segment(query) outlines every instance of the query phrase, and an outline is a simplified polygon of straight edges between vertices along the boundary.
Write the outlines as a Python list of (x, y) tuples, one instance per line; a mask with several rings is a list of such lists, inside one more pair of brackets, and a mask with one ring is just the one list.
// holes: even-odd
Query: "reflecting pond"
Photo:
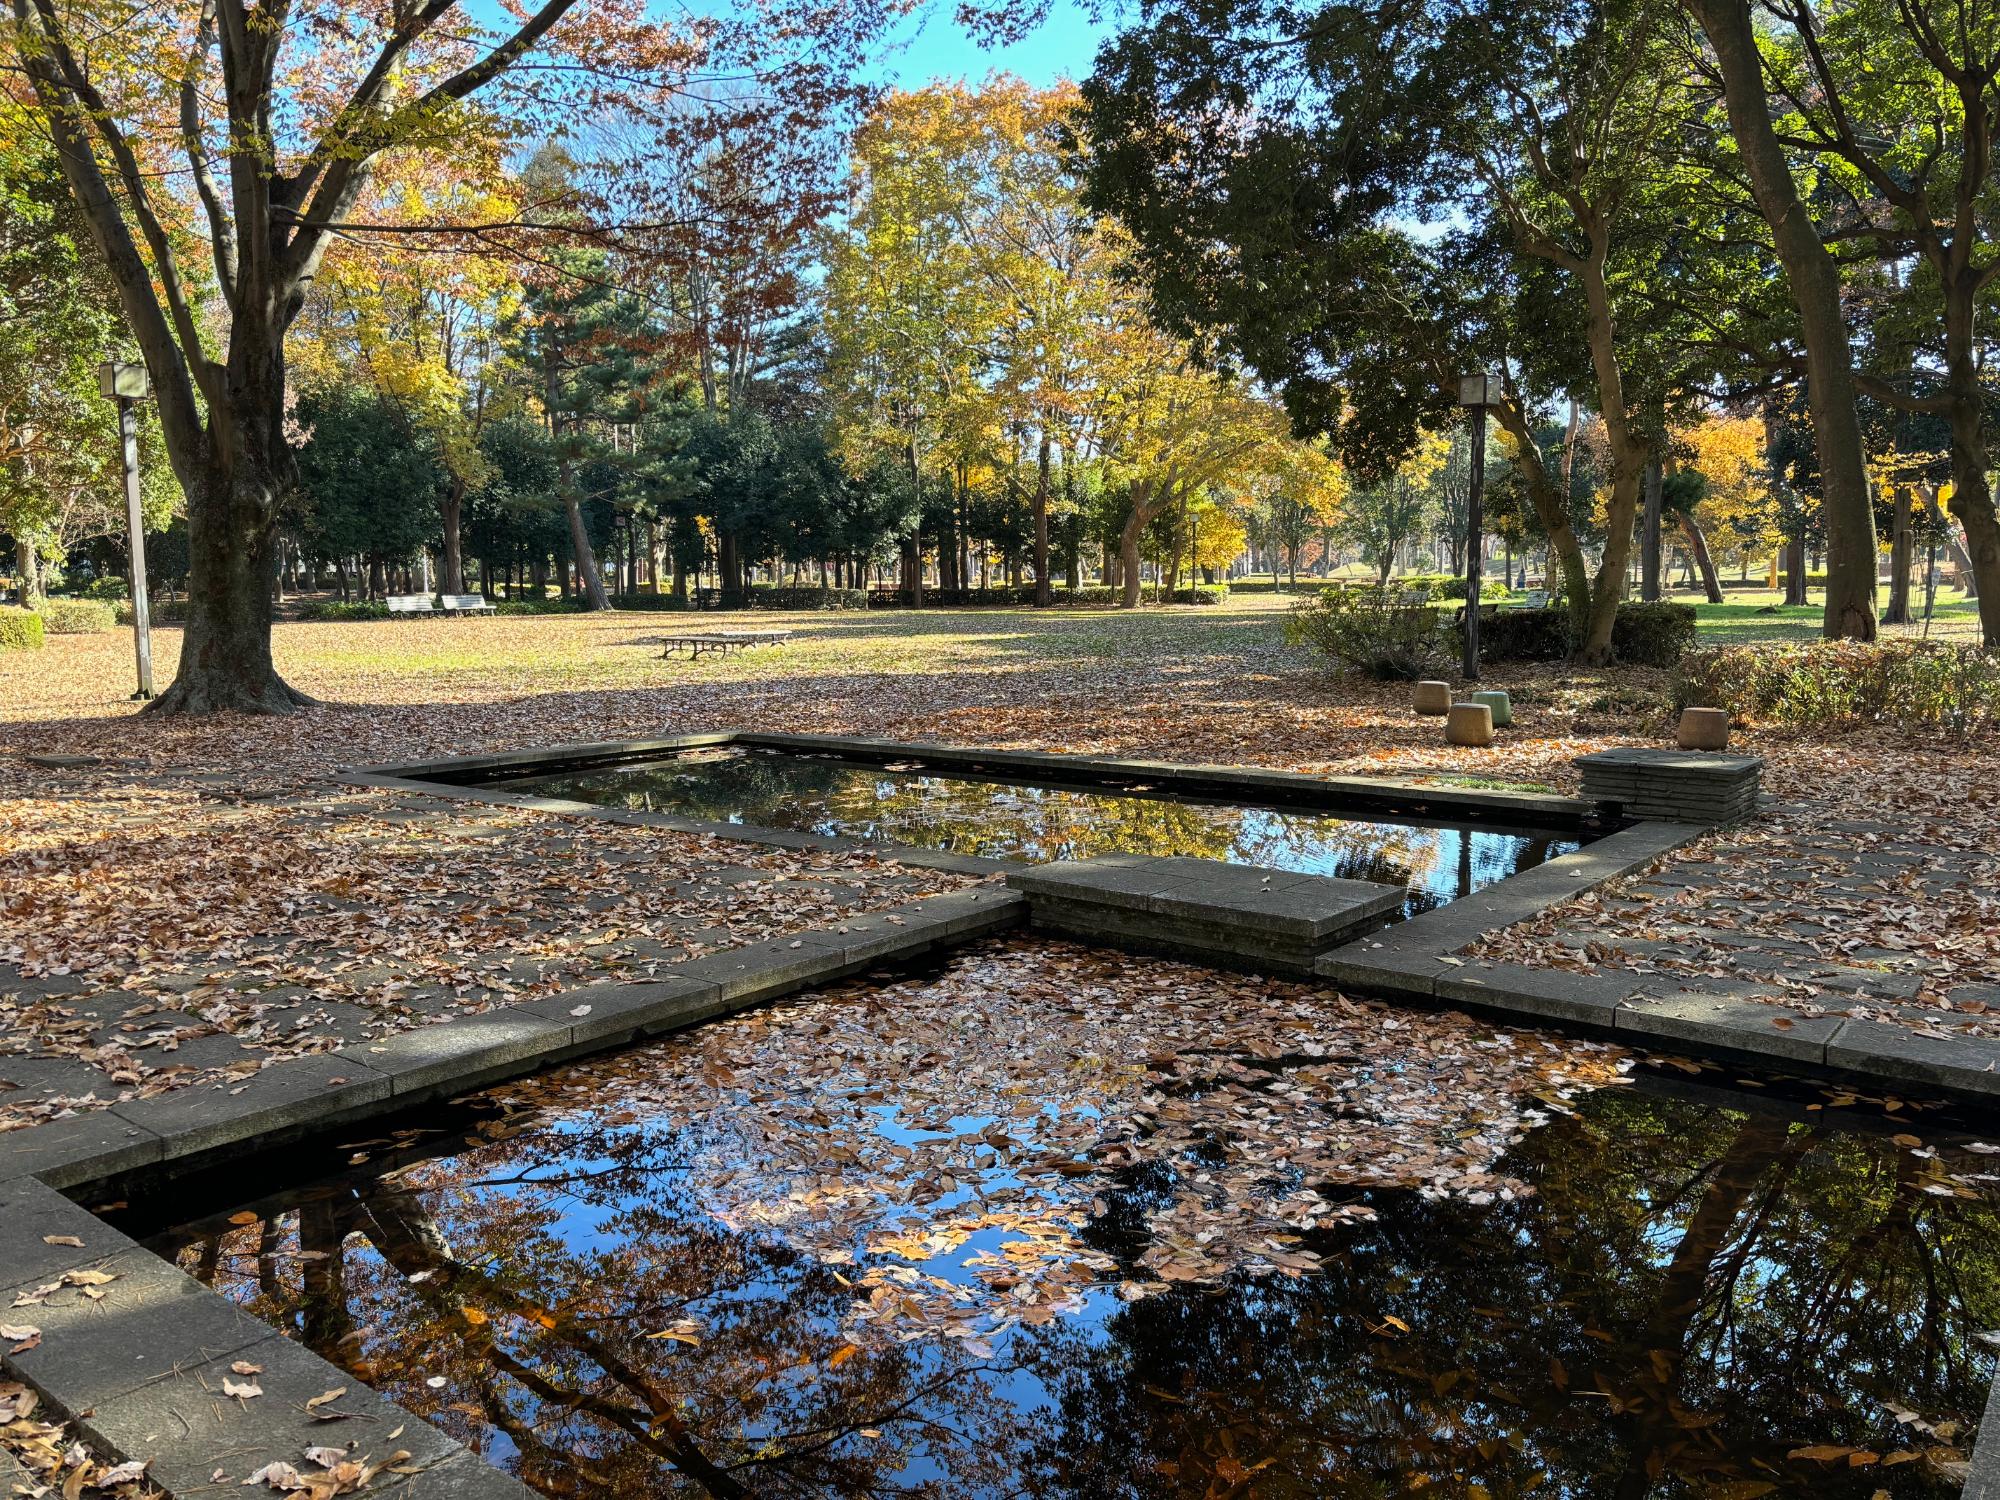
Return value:
[(1320, 991), (1067, 948), (1001, 944), (956, 959), (937, 977), (845, 986), (482, 1094), (326, 1155), (319, 1181), (161, 1229), (163, 1210), (136, 1204), (127, 1223), (186, 1268), (552, 1496), (1292, 1497), (1461, 1496), (1955, 1496), (1993, 1369), (2000, 1290), (1995, 1154), (1924, 1108), (1683, 1065), (1640, 1065), (1614, 1049), (1347, 1001)]
[(975, 856), (1045, 860), (1122, 853), (1208, 857), (1265, 868), (1406, 885), (1411, 913), (1442, 904), (1580, 847), (1576, 837), (1479, 826), (1362, 819), (1333, 813), (1187, 800), (1144, 791), (1041, 785), (951, 772), (913, 762), (869, 763), (757, 749), (728, 748), (690, 752), (664, 760), (496, 782), (506, 790), (626, 809), (666, 812), (712, 821), (887, 841)]

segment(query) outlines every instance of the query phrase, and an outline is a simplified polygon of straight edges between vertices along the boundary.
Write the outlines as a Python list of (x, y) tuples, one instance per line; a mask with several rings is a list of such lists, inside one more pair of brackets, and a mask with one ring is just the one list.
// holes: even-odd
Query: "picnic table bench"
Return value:
[(793, 632), (787, 629), (700, 632), (669, 635), (662, 638), (664, 659), (685, 650), (691, 659), (697, 659), (705, 651), (718, 651), (726, 654), (729, 650), (783, 644), (789, 640)]

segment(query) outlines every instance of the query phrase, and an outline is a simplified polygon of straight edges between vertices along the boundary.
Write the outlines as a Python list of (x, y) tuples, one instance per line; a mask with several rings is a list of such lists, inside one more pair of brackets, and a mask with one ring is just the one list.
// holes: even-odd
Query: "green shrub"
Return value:
[(632, 594), (621, 593), (608, 595), (608, 602), (614, 610), (647, 611), (683, 611), (693, 607), (690, 600), (677, 600), (669, 593), (654, 594), (649, 592)]
[[(1696, 641), (1698, 611), (1693, 605), (1673, 603), (1620, 604), (1613, 629), (1614, 658), (1624, 664), (1673, 667)], [(1480, 618), (1481, 657), (1496, 661), (1561, 661), (1572, 655), (1572, 627), (1568, 609), (1559, 607), (1536, 609), (1503, 609)]]
[(557, 596), (538, 599), (503, 599), (495, 603), (495, 613), (507, 615), (545, 615), (580, 612), (580, 603), (573, 598)]
[[(154, 625), (171, 624), (185, 624), (188, 612), (188, 602), (184, 599), (165, 600), (149, 599), (148, 610), (149, 622)], [(129, 600), (121, 600), (114, 605), (116, 622), (120, 626), (130, 626), (133, 622), (133, 611)]]
[(2000, 722), (2000, 659), (1973, 647), (1903, 639), (1868, 643), (1844, 641), (1716, 647), (1689, 653), (1683, 660), (1673, 686), (1675, 709), (1691, 706), (1724, 708), (1737, 718), (1804, 727), (1821, 727), (1846, 723), (1883, 723), (1966, 732)]
[(1286, 640), (1318, 649), (1342, 668), (1359, 671), (1378, 680), (1414, 680), (1435, 674), (1447, 660), (1447, 644), (1440, 630), (1439, 613), (1434, 607), (1404, 603), (1394, 590), (1329, 588), (1294, 605), (1286, 620)]
[(44, 622), (41, 616), (24, 609), (0, 606), (0, 651), (39, 649), (44, 643)]
[[(1442, 579), (1432, 589), (1433, 597), (1454, 600), (1463, 600), (1467, 595), (1467, 580), (1462, 576), (1455, 576)], [(1512, 592), (1500, 579), (1482, 576), (1480, 598), (1485, 601), (1502, 600), (1512, 596)]]
[(77, 591), (77, 597), (109, 601), (122, 601), (128, 599), (129, 591), (124, 576), (112, 574), (99, 576)]
[(784, 610), (859, 610), (868, 608), (870, 594), (864, 589), (842, 589), (813, 586), (790, 587), (778, 586), (758, 586), (750, 590), (748, 604), (750, 608)]
[(298, 620), (319, 623), (364, 621), (386, 619), (391, 617), (387, 605), (379, 601), (314, 601), (301, 606), (297, 616)]
[(61, 635), (100, 633), (112, 629), (115, 623), (115, 609), (110, 602), (81, 598), (51, 596), (36, 606), (47, 633)]

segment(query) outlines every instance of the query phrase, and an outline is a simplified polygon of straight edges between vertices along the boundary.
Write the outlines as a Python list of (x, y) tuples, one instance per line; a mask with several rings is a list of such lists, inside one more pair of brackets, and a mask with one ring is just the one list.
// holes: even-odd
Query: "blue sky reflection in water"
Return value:
[(1822, 1092), (1688, 1092), (1726, 1071), (1633, 1080), (1617, 1049), (1348, 1001), (1328, 992), (1056, 944), (991, 943), (954, 958), (939, 974), (827, 991), (476, 1097), (427, 1129), (344, 1144), (321, 1181), (157, 1234), (154, 1246), (552, 1496), (1384, 1496), (1939, 1497), (1955, 1494), (1994, 1361), (1980, 1335), (2000, 1325), (2000, 1248), (1991, 1152), (1946, 1131), (1927, 1109)]
[(1273, 869), (1407, 885), (1411, 912), (1445, 903), (1580, 846), (1566, 836), (1373, 820), (1335, 813), (1201, 802), (1099, 789), (1037, 785), (946, 773), (914, 763), (864, 764), (829, 757), (728, 749), (691, 753), (666, 760), (505, 781), (504, 789), (619, 808), (658, 811), (722, 822), (897, 842), (969, 855), (1040, 860), (1120, 853), (1200, 856)]

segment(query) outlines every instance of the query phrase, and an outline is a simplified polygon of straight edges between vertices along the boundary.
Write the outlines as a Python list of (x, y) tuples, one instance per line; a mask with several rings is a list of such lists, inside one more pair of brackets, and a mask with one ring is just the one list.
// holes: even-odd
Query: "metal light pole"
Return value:
[(117, 402), (129, 536), (130, 580), (137, 678), (136, 700), (150, 700), (154, 695), (147, 576), (140, 494), (135, 403), (150, 394), (145, 366), (108, 361), (100, 365), (100, 392)]
[(1458, 381), (1457, 404), (1468, 410), (1470, 425), (1470, 466), (1467, 529), (1466, 601), (1464, 615), (1463, 675), (1468, 682), (1480, 680), (1479, 644), (1483, 519), (1482, 511), (1487, 409), (1498, 403), (1501, 387), (1499, 377), (1489, 374), (1461, 375)]

